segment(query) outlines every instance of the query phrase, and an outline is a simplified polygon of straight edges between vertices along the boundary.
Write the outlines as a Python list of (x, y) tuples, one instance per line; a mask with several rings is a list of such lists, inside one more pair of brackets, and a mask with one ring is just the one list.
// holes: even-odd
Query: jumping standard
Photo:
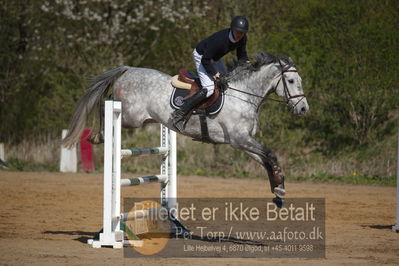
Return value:
[[(103, 229), (99, 234), (97, 239), (89, 239), (87, 242), (96, 248), (100, 248), (104, 246), (111, 246), (114, 248), (121, 248), (126, 244), (134, 246), (140, 246), (144, 243), (139, 239), (135, 233), (126, 227), (125, 222), (131, 215), (135, 216), (135, 213), (121, 213), (121, 187), (126, 186), (134, 186), (155, 183), (160, 183), (160, 206), (175, 216), (173, 209), (176, 209), (177, 199), (176, 156), (176, 133), (161, 125), (160, 136), (160, 146), (155, 148), (135, 149), (121, 149), (121, 114), (123, 109), (120, 101), (106, 100), (104, 106), (105, 106), (104, 119), (104, 161), (103, 216)], [(133, 178), (121, 179), (121, 157), (136, 156), (161, 155), (160, 175)], [(180, 224), (177, 219), (172, 219), (174, 227), (170, 229), (180, 233), (186, 230), (183, 225)], [(131, 238), (125, 242), (123, 230)], [(143, 210), (137, 212), (143, 214)]]
[[(284, 176), (273, 151), (262, 145), (253, 138), (257, 130), (259, 106), (267, 99), (267, 96), (273, 92), (282, 97), (284, 102), (291, 107), (294, 114), (301, 115), (307, 113), (309, 107), (302, 88), (301, 79), (291, 59), (284, 57), (277, 57), (262, 51), (256, 57), (253, 63), (239, 66), (229, 73), (225, 78), (229, 85), (225, 93), (224, 107), (218, 114), (208, 116), (207, 123), (209, 134), (209, 142), (217, 144), (229, 144), (244, 151), (263, 166), (268, 174), (272, 193), (276, 195), (274, 202), (280, 206), (285, 195)], [(170, 115), (173, 111), (169, 99), (172, 91), (171, 76), (152, 69), (121, 66), (110, 70), (96, 77), (88, 91), (79, 102), (71, 121), (68, 134), (62, 143), (68, 147), (76, 143), (87, 121), (87, 117), (94, 109), (101, 110), (101, 103), (110, 96), (112, 88), (112, 98), (120, 100), (124, 106), (122, 116), (122, 126), (129, 128), (140, 128), (146, 123), (160, 123), (175, 131)], [(197, 139), (202, 139), (200, 120), (198, 116), (191, 116), (181, 134)], [(100, 110), (97, 115), (102, 116)]]

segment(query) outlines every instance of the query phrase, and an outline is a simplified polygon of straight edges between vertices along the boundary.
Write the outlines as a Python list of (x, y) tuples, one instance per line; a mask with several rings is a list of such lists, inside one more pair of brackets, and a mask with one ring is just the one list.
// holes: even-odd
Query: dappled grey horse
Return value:
[[(268, 95), (274, 92), (283, 99), (283, 101), (291, 107), (294, 114), (303, 115), (310, 109), (303, 92), (300, 77), (291, 59), (284, 57), (276, 57), (265, 52), (257, 54), (253, 63), (238, 66), (224, 77), (228, 84), (228, 88), (225, 92), (225, 100), (223, 109), (216, 115), (207, 118), (210, 142), (220, 144), (229, 144), (244, 151), (263, 166), (268, 174), (272, 193), (276, 195), (273, 201), (280, 207), (285, 194), (284, 178), (276, 156), (273, 151), (257, 142), (253, 137), (257, 130), (259, 106), (264, 102)], [(110, 90), (113, 90), (112, 98), (122, 100), (122, 126), (129, 128), (140, 128), (146, 123), (160, 123), (173, 130), (177, 131), (172, 124), (171, 115), (173, 111), (169, 101), (172, 90), (171, 76), (153, 69), (119, 66), (96, 77), (86, 94), (79, 102), (71, 121), (68, 134), (62, 143), (68, 147), (78, 142), (87, 121), (88, 115), (95, 109), (99, 108), (105, 98), (110, 97)], [(201, 139), (200, 120), (198, 116), (191, 116), (181, 134), (197, 139)]]

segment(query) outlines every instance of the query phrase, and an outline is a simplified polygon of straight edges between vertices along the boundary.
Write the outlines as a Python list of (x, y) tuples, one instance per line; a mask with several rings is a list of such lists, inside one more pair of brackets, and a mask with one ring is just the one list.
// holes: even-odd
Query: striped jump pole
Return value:
[(168, 179), (169, 178), (165, 175), (155, 175), (157, 176), (152, 176), (133, 178), (125, 179), (121, 179), (121, 186), (136, 186), (142, 184), (155, 183), (159, 183), (166, 182)]
[(122, 157), (133, 156), (139, 156), (158, 155), (167, 155), (167, 154), (169, 150), (167, 147), (158, 147), (156, 148), (135, 149), (125, 149), (121, 150), (121, 155)]
[[(122, 105), (120, 101), (106, 100), (104, 111), (104, 193), (103, 214), (103, 231), (99, 235), (99, 240), (91, 239), (87, 241), (95, 248), (100, 248), (104, 246), (111, 246), (114, 248), (122, 248), (124, 244), (129, 242), (124, 240), (124, 235), (125, 225), (123, 221), (127, 218), (129, 214), (121, 214), (120, 210), (121, 202), (121, 186), (135, 186), (143, 184), (156, 183), (160, 183), (160, 200), (161, 206), (167, 209), (175, 209), (177, 202), (177, 179), (176, 172), (177, 168), (176, 143), (176, 133), (161, 124), (160, 133), (160, 146), (155, 148), (135, 149), (121, 149), (121, 127)], [(121, 158), (131, 156), (148, 156), (150, 155), (161, 155), (161, 159), (160, 174), (158, 175), (144, 177), (121, 179)]]

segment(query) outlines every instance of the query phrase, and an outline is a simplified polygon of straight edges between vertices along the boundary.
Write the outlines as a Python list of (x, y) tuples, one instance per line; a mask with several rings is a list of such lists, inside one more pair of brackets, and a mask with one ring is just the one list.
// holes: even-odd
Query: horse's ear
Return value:
[(260, 64), (258, 60), (257, 59), (256, 57), (255, 61), (252, 62), (251, 65), (252, 70), (254, 70), (258, 69)]
[(294, 65), (294, 63), (291, 57), (288, 57), (288, 61), (289, 65)]
[(251, 63), (251, 69), (254, 71), (258, 70), (260, 68), (262, 59), (263, 52), (262, 52), (258, 54), (256, 54), (254, 59)]

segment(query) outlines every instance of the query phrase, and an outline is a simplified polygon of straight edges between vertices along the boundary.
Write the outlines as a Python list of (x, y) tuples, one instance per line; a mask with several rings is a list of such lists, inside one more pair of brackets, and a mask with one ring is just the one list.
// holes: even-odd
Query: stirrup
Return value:
[(179, 132), (182, 132), (184, 130), (185, 126), (185, 121), (186, 123), (185, 119), (180, 119), (182, 120), (179, 120), (175, 122), (173, 122), (174, 127), (177, 129), (178, 129)]
[(99, 133), (93, 134), (90, 136), (88, 140), (93, 144), (100, 144), (104, 143), (104, 138), (102, 133), (100, 131)]
[(184, 129), (185, 119), (185, 115), (183, 111), (181, 110), (176, 110), (172, 113), (171, 118), (172, 116), (172, 122), (175, 128), (179, 130), (181, 133)]
[(171, 117), (173, 121), (173, 123), (175, 123), (182, 119), (184, 119), (184, 112), (181, 110), (175, 110), (171, 115)]

